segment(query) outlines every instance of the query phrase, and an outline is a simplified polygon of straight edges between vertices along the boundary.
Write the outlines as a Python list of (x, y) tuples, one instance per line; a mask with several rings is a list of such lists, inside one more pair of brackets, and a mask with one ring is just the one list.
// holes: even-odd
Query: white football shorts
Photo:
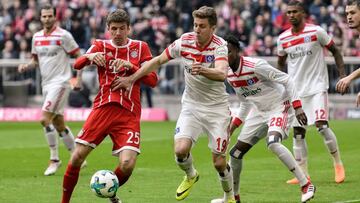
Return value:
[(64, 108), (67, 102), (69, 96), (70, 90), (70, 86), (67, 82), (66, 84), (50, 84), (43, 86), (43, 94), (44, 102), (42, 107), (42, 111), (52, 112), (52, 113), (56, 114), (63, 115), (64, 111)]
[(271, 111), (267, 112), (261, 112), (255, 109), (252, 109), (245, 120), (244, 124), (238, 137), (238, 140), (247, 143), (251, 145), (255, 145), (259, 140), (267, 136), (268, 132), (274, 131), (279, 132), (282, 136), (282, 140), (287, 139), (291, 125), (295, 119), (295, 115), (294, 110), (288, 101), (278, 105), (278, 107)]
[(212, 151), (213, 153), (220, 154), (225, 154), (227, 150), (229, 142), (229, 135), (228, 130), (231, 119), (229, 107), (226, 105), (219, 107), (214, 107), (210, 108), (200, 107), (193, 104), (183, 104), (182, 109), (176, 124), (174, 139), (185, 138), (191, 139), (194, 146), (202, 132), (208, 135), (208, 139), (209, 141), (208, 146)]
[[(321, 92), (319, 93), (305, 97), (300, 97), (302, 103), (302, 107), (307, 117), (308, 121), (308, 125), (314, 125), (316, 121), (328, 121), (329, 112), (328, 103), (328, 93), (326, 92)], [(293, 125), (294, 127), (298, 127), (301, 126), (297, 120), (295, 118)]]

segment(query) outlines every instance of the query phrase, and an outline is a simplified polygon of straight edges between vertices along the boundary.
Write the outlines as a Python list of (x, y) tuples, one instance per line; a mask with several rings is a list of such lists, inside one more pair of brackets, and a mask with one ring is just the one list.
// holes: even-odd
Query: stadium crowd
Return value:
[[(285, 12), (287, 0), (226, 0), (222, 1), (208, 0), (195, 0), (191, 1), (175, 0), (49, 0), (17, 0), (11, 1), (1, 0), (0, 9), (0, 59), (27, 59), (31, 57), (31, 39), (34, 33), (41, 28), (39, 17), (39, 9), (42, 4), (49, 2), (57, 7), (57, 17), (60, 27), (70, 31), (79, 45), (83, 54), (89, 47), (94, 38), (109, 38), (105, 25), (104, 18), (109, 12), (121, 7), (130, 13), (132, 29), (130, 38), (146, 41), (149, 45), (153, 55), (157, 55), (183, 33), (192, 30), (192, 17), (191, 12), (202, 5), (206, 5), (215, 7), (219, 16), (216, 34), (222, 37), (229, 31), (239, 38), (244, 51), (243, 55), (254, 56), (276, 56), (276, 41), (279, 34), (290, 26)], [(344, 56), (360, 56), (360, 39), (355, 32), (347, 28), (345, 16), (345, 0), (304, 0), (308, 8), (308, 14), (307, 21), (320, 25), (331, 35)], [(330, 92), (334, 89), (334, 84), (331, 84)]]

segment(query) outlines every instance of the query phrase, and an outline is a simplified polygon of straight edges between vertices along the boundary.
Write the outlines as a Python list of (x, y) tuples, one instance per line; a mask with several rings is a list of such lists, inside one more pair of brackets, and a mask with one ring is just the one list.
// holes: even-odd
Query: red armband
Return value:
[(292, 105), (294, 109), (296, 109), (302, 107), (302, 104), (300, 100), (296, 100), (292, 102)]
[(233, 117), (232, 119), (232, 123), (236, 126), (239, 127), (242, 123), (241, 119), (237, 117)]

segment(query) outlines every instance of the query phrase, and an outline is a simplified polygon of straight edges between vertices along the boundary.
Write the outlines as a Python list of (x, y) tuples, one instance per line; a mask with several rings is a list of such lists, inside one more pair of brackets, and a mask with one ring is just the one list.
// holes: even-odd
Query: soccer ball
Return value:
[(119, 186), (119, 182), (117, 176), (112, 171), (108, 170), (98, 170), (92, 177), (90, 183), (90, 187), (91, 189), (98, 197), (107, 198), (115, 196), (116, 193)]

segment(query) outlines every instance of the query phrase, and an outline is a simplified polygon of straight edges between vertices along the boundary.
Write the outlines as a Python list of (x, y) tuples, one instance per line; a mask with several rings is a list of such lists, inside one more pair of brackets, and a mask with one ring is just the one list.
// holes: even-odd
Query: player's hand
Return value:
[(121, 89), (121, 88), (126, 90), (126, 92), (129, 92), (133, 82), (132, 81), (130, 77), (116, 77), (112, 82), (111, 86), (111, 90), (114, 91), (120, 89)]
[(307, 125), (307, 117), (305, 113), (301, 107), (297, 108), (295, 110), (295, 115), (299, 123), (304, 126), (305, 125)]
[(123, 70), (121, 69), (130, 70), (132, 68), (133, 68), (132, 62), (131, 64), (129, 61), (128, 61), (120, 59), (115, 59), (117, 60), (111, 61), (113, 62), (109, 65), (114, 67), (116, 68), (116, 72), (119, 72)]
[(360, 91), (357, 96), (356, 101), (357, 107), (360, 107)]
[(348, 76), (346, 77), (345, 77), (339, 80), (336, 85), (336, 91), (342, 94), (346, 93), (347, 92), (351, 82), (351, 78)]
[(104, 53), (100, 52), (95, 53), (85, 54), (85, 55), (91, 62), (103, 67), (107, 66), (106, 65), (106, 61)]
[(191, 74), (194, 75), (200, 75), (201, 71), (202, 73), (203, 67), (201, 64), (202, 63), (195, 63), (193, 64), (192, 65), (191, 70)]
[(28, 64), (20, 64), (18, 67), (18, 72), (21, 73), (25, 72), (28, 68)]

